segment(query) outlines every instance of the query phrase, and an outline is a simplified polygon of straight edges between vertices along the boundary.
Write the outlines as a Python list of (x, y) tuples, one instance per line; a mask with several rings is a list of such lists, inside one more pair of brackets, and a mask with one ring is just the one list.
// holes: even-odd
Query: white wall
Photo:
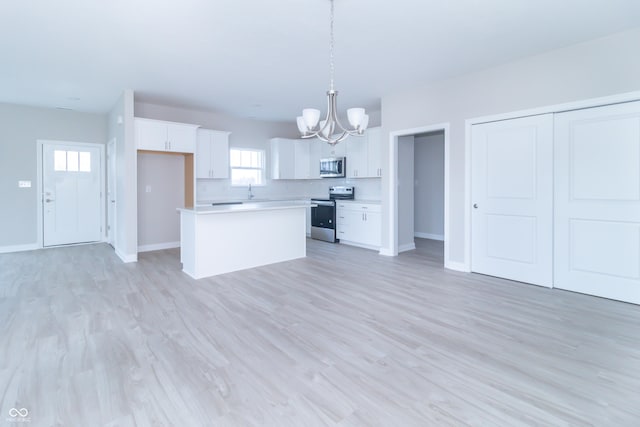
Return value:
[(444, 132), (439, 132), (415, 136), (414, 159), (415, 182), (414, 189), (414, 202), (415, 206), (414, 227), (414, 232), (417, 237), (421, 237), (440, 240), (444, 240)]
[[(450, 123), (450, 204), (449, 253), (444, 256), (451, 263), (462, 265), (466, 262), (464, 247), (465, 230), (464, 213), (465, 175), (465, 119), (639, 90), (640, 86), (640, 56), (637, 51), (640, 44), (640, 28), (564, 48), (485, 70), (382, 97), (383, 139), (383, 160), (391, 169), (389, 132), (442, 123)], [(383, 224), (382, 244), (386, 251), (393, 252), (391, 213), (393, 196), (388, 173), (382, 180)]]
[(398, 226), (399, 230), (398, 241), (399, 251), (411, 250), (415, 248), (414, 237), (414, 136), (404, 136), (399, 138), (398, 145), (398, 160), (402, 167), (398, 171)]
[(184, 156), (178, 155), (147, 153), (139, 153), (137, 170), (138, 208), (138, 247), (140, 251), (160, 249), (173, 246), (177, 247), (180, 240), (180, 221), (179, 214), (176, 209), (184, 206)]
[[(2, 210), (0, 208), (0, 252), (35, 248), (38, 240), (37, 231), (37, 211), (41, 208), (37, 191), (37, 140), (41, 139), (106, 144), (107, 138), (107, 119), (105, 114), (92, 114), (56, 109), (51, 109), (5, 104), (0, 104), (0, 193)], [(18, 188), (18, 180), (31, 180), (31, 188)]]
[(137, 155), (134, 137), (133, 108), (133, 91), (125, 90), (108, 115), (108, 140), (116, 139), (116, 198), (116, 219), (115, 250), (120, 258), (128, 262), (137, 260), (137, 210), (136, 171)]

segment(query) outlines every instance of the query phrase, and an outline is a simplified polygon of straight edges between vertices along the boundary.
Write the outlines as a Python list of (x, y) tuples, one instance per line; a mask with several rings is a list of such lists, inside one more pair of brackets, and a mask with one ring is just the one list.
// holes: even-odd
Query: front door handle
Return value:
[(54, 199), (50, 199), (49, 198), (45, 199), (46, 204), (47, 203), (50, 203), (56, 200)]

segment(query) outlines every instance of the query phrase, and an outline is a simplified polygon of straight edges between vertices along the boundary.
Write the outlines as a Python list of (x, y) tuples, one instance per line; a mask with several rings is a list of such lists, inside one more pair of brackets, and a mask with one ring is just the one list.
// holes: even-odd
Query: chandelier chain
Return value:
[(365, 112), (365, 108), (351, 108), (347, 110), (350, 127), (346, 128), (341, 124), (337, 116), (337, 92), (334, 87), (334, 76), (335, 72), (334, 59), (334, 0), (330, 0), (330, 35), (329, 46), (330, 88), (327, 94), (327, 113), (325, 119), (320, 121), (320, 110), (308, 108), (303, 109), (303, 115), (297, 117), (296, 121), (298, 128), (302, 135), (302, 138), (311, 138), (315, 137), (333, 146), (349, 136), (362, 136), (368, 125), (369, 117)]
[(330, 43), (329, 47), (330, 53), (330, 90), (334, 91), (334, 0), (330, 0), (331, 5), (330, 10)]

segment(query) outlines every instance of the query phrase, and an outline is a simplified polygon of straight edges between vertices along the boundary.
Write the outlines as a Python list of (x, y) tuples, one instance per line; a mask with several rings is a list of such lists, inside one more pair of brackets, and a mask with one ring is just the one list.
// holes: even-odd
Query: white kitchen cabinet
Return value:
[(368, 159), (368, 177), (382, 177), (382, 164), (381, 160), (382, 140), (382, 136), (381, 127), (374, 127), (376, 128), (371, 128), (366, 131), (367, 135), (367, 147), (368, 151), (367, 155)]
[(310, 140), (296, 140), (294, 143), (294, 179), (310, 179), (311, 170), (310, 159)]
[(205, 129), (197, 129), (197, 135), (196, 158), (196, 177), (202, 179), (225, 179), (229, 178), (229, 138), (230, 132)]
[(320, 151), (321, 147), (318, 141), (306, 139), (296, 139), (274, 138), (270, 140), (272, 175), (272, 179), (320, 179), (319, 175)]
[(271, 160), (271, 179), (295, 179), (295, 146), (296, 140), (292, 139), (278, 138), (274, 138), (270, 140)]
[(197, 131), (198, 125), (170, 122), (141, 118), (135, 118), (135, 136), (137, 149), (142, 150), (184, 153), (194, 153), (197, 139)]
[(346, 145), (346, 156), (347, 160), (346, 165), (347, 178), (369, 177), (368, 168), (368, 138), (366, 134), (362, 136), (351, 136), (345, 141)]
[(316, 139), (311, 140), (303, 140), (309, 144), (309, 162), (310, 166), (309, 179), (320, 179), (320, 160), (322, 157), (322, 145), (328, 145), (323, 142)]
[(329, 158), (342, 157), (346, 157), (347, 153), (346, 152), (346, 146), (345, 141), (339, 143), (333, 146), (322, 141), (315, 140), (321, 144), (321, 158)]
[(341, 201), (337, 203), (336, 219), (337, 237), (343, 243), (373, 249), (378, 249), (381, 244), (381, 206), (377, 203), (366, 203), (346, 201)]
[(381, 127), (375, 127), (367, 130), (363, 136), (350, 136), (344, 143), (346, 148), (347, 178), (376, 178), (382, 176), (381, 153)]

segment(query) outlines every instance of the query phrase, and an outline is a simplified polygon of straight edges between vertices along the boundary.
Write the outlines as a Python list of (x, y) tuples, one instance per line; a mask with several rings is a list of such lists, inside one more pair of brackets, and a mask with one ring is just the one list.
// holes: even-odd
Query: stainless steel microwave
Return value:
[(325, 178), (346, 177), (346, 161), (345, 157), (337, 157), (335, 158), (324, 158), (320, 160), (320, 176)]

